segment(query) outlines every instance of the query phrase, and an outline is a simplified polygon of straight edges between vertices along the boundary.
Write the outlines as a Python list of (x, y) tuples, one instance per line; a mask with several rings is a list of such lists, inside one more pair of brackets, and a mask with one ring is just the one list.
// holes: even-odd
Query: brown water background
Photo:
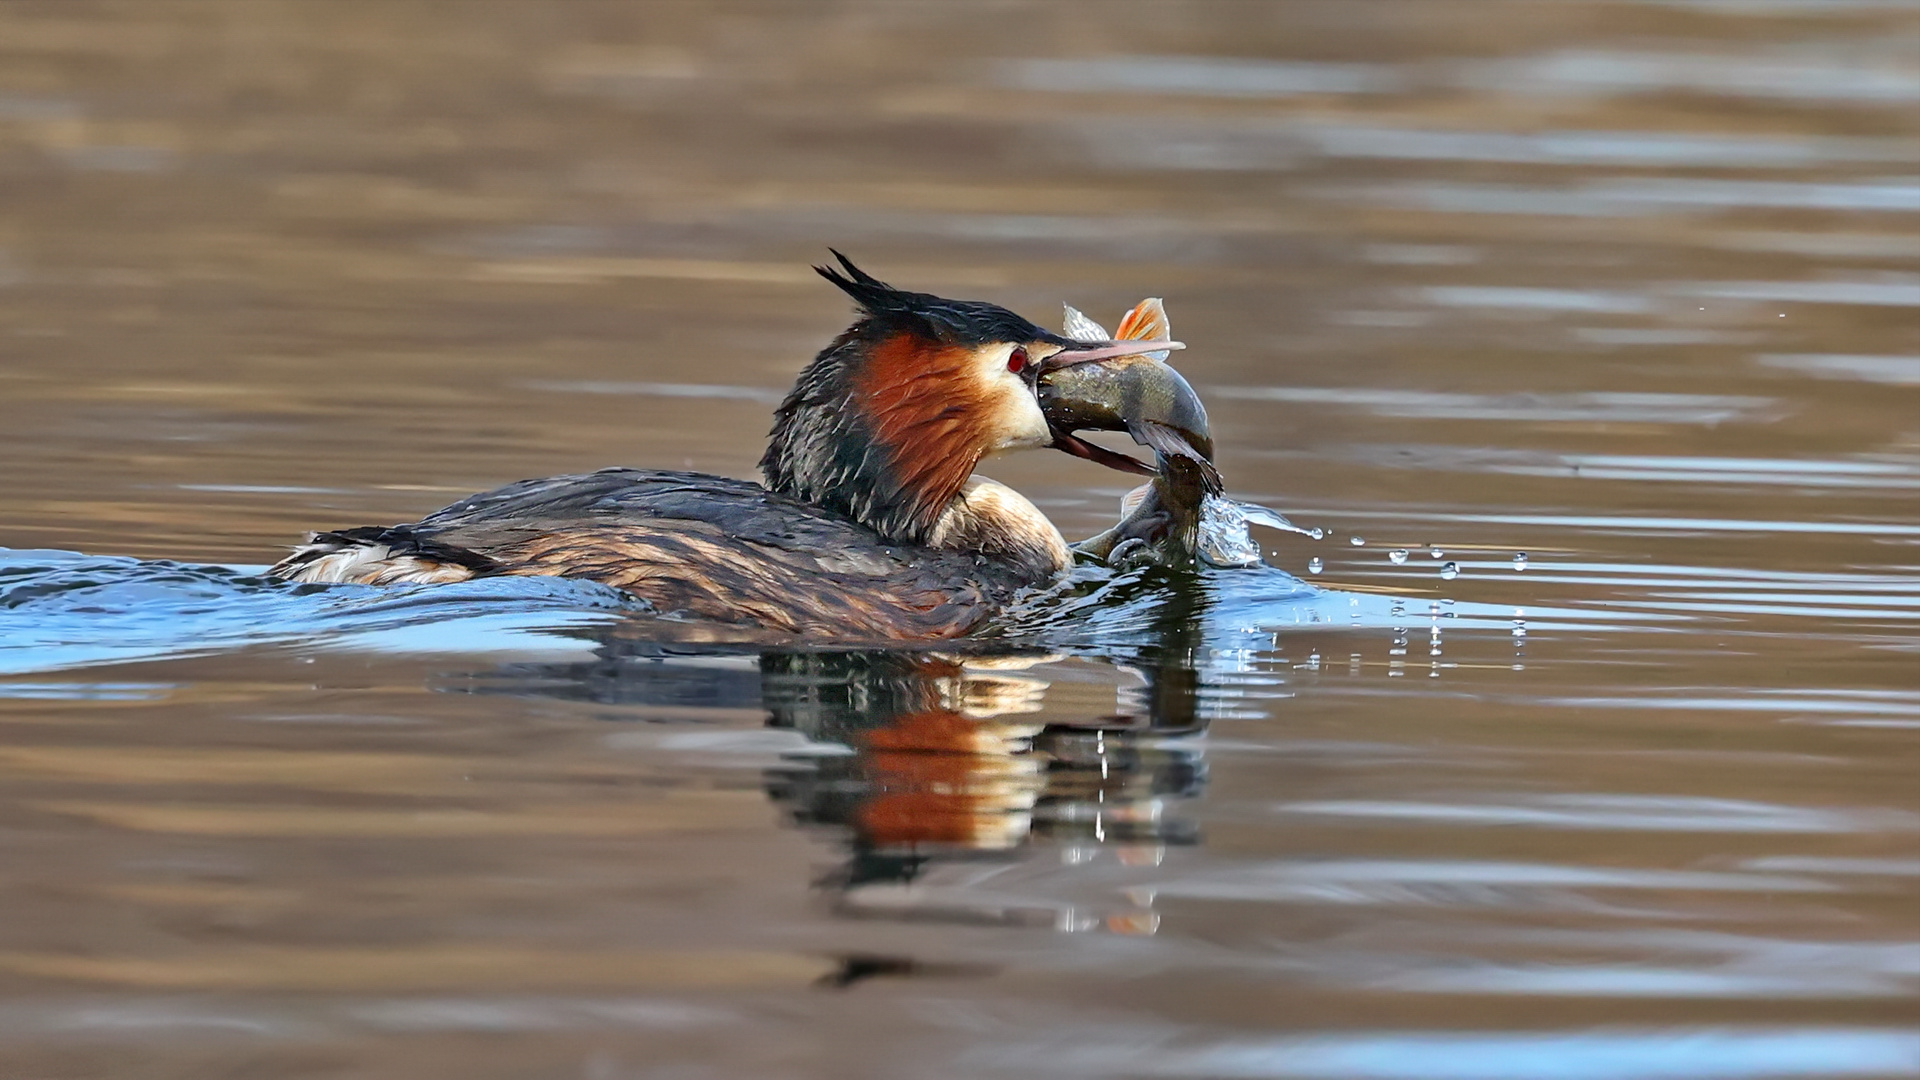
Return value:
[[(172, 645), (137, 663), (32, 650), (0, 679), (0, 1077), (1089, 1077), (1588, 1078), (1915, 1075), (1920, 915), (1920, 11), (1903, 0), (1340, 0), (1262, 3), (383, 4), (258, 2), (0, 5), (0, 546), (258, 566), (310, 528), (402, 521), (507, 480), (620, 464), (752, 475), (773, 400), (849, 312), (807, 268), (834, 245), (899, 286), (996, 301), (1050, 323), (1064, 300), (1109, 323), (1141, 295), (1164, 296), (1234, 493), (1334, 531), (1324, 542), (1270, 535), (1273, 565), (1390, 610), (1353, 626), (1294, 626), (1228, 586), (1173, 665), (1204, 684), (1180, 730), (1093, 734), (1106, 714), (1162, 715), (1131, 687), (1169, 677), (1098, 649), (1000, 667), (831, 670), (818, 686), (919, 686), (982, 725), (982, 753), (901, 758), (809, 725), (892, 715), (860, 700), (831, 711), (753, 656), (649, 655), (630, 624), (579, 640), (400, 623), (353, 634)], [(1124, 478), (1038, 452), (991, 465), (1077, 537), (1111, 522)], [(949, 801), (882, 811), (890, 775)], [(876, 850), (902, 821), (944, 841)], [(27, 625), (0, 609), (0, 645)]]

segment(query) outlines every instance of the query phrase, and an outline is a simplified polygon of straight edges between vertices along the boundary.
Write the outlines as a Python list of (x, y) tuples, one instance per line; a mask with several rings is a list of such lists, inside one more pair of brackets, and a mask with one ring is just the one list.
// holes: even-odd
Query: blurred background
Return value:
[[(505, 480), (623, 463), (751, 475), (777, 395), (850, 312), (808, 269), (833, 244), (900, 286), (999, 301), (1051, 325), (1065, 300), (1108, 322), (1141, 295), (1165, 295), (1193, 380), (1213, 405), (1229, 481), (1292, 509), (1358, 499), (1413, 500), (1496, 473), (1503, 503), (1559, 503), (1595, 497), (1559, 482), (1567, 455), (1594, 455), (1657, 483), (1592, 489), (1620, 509), (1698, 508), (1697, 472), (1841, 470), (1817, 505), (1882, 494), (1860, 480), (1913, 461), (1920, 32), (1911, 3), (1849, 0), (1102, 2), (1083, 4), (12, 3), (0, 10), (1, 316), (6, 322), (0, 498), (9, 543), (261, 563), (308, 527), (404, 519)], [(1075, 512), (1073, 493), (1124, 486), (1080, 463), (1027, 456), (994, 467), (1082, 533), (1099, 528), (1112, 503)]]
[[(1383, 605), (1363, 630), (1287, 636), (1274, 609), (1229, 592), (1177, 647), (1189, 693), (1168, 712), (1169, 653), (1058, 657), (994, 674), (900, 656), (676, 660), (603, 633), (589, 661), (420, 656), (370, 632), (339, 648), (260, 650), (119, 666), (29, 657), (0, 691), (0, 1070), (16, 1076), (1157, 1077), (1517, 1078), (1898, 1076), (1915, 1074), (1915, 633), (1920, 604), (1920, 10), (1912, 0), (1386, 0), (702, 3), (11, 0), (0, 7), (0, 546), (259, 566), (310, 529), (403, 521), (512, 479), (626, 464), (752, 476), (775, 402), (851, 312), (808, 268), (835, 246), (897, 286), (1002, 303), (1051, 326), (1067, 301), (1108, 325), (1141, 296), (1163, 296), (1235, 493), (1334, 532), (1324, 543), (1270, 537), (1272, 565)], [(1076, 538), (1112, 522), (1128, 478), (1052, 453), (989, 462)], [(960, 765), (866, 730), (993, 720)], [(1126, 746), (1088, 728), (1116, 695), (1153, 730)], [(1440, 637), (1456, 597), (1494, 629)]]

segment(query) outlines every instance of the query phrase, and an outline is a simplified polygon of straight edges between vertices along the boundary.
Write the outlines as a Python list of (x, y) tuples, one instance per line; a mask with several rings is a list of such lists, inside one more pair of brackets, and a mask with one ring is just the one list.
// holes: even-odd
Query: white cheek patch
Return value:
[(1016, 421), (1009, 439), (1001, 444), (1000, 449), (1031, 448), (1045, 447), (1051, 444), (1052, 438), (1049, 426), (1035, 396), (1023, 380), (1010, 376), (1015, 385), (1010, 411), (1014, 416)]
[(982, 396), (985, 406), (991, 414), (986, 425), (991, 434), (987, 446), (988, 454), (1017, 449), (1044, 447), (1051, 444), (1051, 434), (1032, 387), (1022, 375), (1008, 370), (1007, 365), (1014, 346), (1006, 343), (980, 353), (980, 365), (975, 370), (986, 391)]

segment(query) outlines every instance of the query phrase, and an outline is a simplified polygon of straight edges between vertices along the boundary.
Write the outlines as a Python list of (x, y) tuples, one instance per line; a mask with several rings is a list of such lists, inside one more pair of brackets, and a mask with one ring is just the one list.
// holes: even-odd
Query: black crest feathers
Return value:
[(918, 295), (901, 291), (875, 278), (861, 269), (839, 250), (830, 248), (831, 252), (845, 271), (845, 275), (835, 268), (815, 265), (814, 269), (819, 275), (843, 291), (871, 316), (910, 312)]
[(1047, 341), (1065, 345), (1069, 342), (1002, 307), (985, 302), (956, 300), (898, 289), (863, 271), (838, 249), (829, 249), (846, 273), (832, 267), (814, 266), (815, 271), (853, 299), (868, 319), (897, 328), (911, 328), (943, 342), (977, 347), (995, 341), (1021, 342)]

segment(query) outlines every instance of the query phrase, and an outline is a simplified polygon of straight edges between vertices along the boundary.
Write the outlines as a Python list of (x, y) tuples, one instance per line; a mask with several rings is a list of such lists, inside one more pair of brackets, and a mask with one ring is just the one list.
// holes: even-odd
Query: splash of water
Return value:
[(1207, 494), (1202, 506), (1198, 545), (1201, 558), (1209, 565), (1219, 568), (1238, 568), (1263, 565), (1261, 549), (1251, 533), (1251, 525), (1257, 525), (1295, 533), (1317, 540), (1324, 536), (1324, 529), (1299, 527), (1280, 514), (1266, 507)]

